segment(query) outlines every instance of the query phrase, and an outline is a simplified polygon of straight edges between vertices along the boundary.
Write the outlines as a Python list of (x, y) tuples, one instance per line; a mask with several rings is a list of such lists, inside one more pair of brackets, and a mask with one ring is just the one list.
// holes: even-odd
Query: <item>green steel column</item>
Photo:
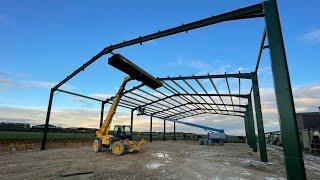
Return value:
[[(247, 115), (246, 115), (245, 114), (244, 121), (245, 128), (246, 142), (249, 146), (250, 145), (249, 138), (248, 128), (247, 121)], [(247, 111), (246, 113), (247, 114)]]
[(297, 126), (295, 110), (290, 79), (289, 75), (287, 62), (281, 28), (277, 5), (275, 0), (267, 0), (263, 2), (265, 17), (266, 26), (269, 43), (271, 62), (276, 98), (278, 112), (280, 120), (280, 127), (282, 136), (283, 144), (283, 148), (285, 160), (285, 165), (288, 179), (306, 179), (304, 164), (300, 144)]
[(251, 143), (253, 151), (253, 152), (257, 152), (257, 143), (255, 130), (254, 121), (252, 106), (251, 98), (249, 98), (248, 101), (248, 122), (250, 130), (251, 134), (250, 132), (251, 139)]
[(253, 75), (252, 80), (253, 93), (254, 97), (255, 111), (256, 117), (256, 121), (258, 132), (258, 139), (260, 155), (260, 158), (262, 162), (268, 162), (266, 146), (266, 143), (264, 133), (263, 116), (262, 118), (261, 103), (260, 99), (259, 86), (257, 76), (257, 75), (256, 71)]

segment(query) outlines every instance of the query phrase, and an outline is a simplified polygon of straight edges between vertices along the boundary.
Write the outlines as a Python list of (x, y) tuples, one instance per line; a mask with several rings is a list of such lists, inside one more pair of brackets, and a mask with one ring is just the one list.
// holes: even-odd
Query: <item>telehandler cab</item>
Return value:
[(99, 152), (105, 149), (111, 149), (113, 155), (122, 155), (128, 152), (135, 152), (140, 150), (141, 147), (145, 142), (144, 138), (140, 140), (138, 137), (133, 137), (130, 130), (131, 128), (130, 126), (116, 125), (113, 132), (113, 135), (109, 135), (109, 131), (112, 120), (122, 96), (126, 85), (129, 81), (134, 79), (139, 81), (153, 89), (161, 87), (162, 83), (158, 80), (143, 70), (121, 55), (119, 54), (113, 54), (113, 56), (109, 58), (108, 63), (114, 67), (124, 72), (129, 75), (125, 77), (118, 91), (114, 97), (113, 102), (110, 108), (107, 116), (102, 125), (98, 131), (96, 131), (96, 135), (93, 144), (93, 148), (94, 152)]

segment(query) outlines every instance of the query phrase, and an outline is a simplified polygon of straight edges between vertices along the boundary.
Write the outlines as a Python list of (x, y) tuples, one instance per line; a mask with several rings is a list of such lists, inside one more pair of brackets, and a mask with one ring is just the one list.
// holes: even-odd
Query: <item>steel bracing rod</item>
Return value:
[[(198, 92), (186, 81), (188, 80), (182, 80), (186, 85), (187, 83), (187, 85), (194, 93), (198, 94)], [(205, 103), (209, 103), (201, 96), (200, 97)], [(209, 105), (212, 110), (214, 108), (210, 105)], [(203, 104), (201, 105), (206, 108)], [(196, 102), (200, 103), (198, 100)], [(214, 111), (216, 112), (215, 109)]]
[(259, 71), (258, 70), (261, 58), (264, 47), (264, 45), (266, 38), (266, 29), (265, 27), (262, 35), (262, 36), (261, 40), (262, 38), (260, 45), (258, 53), (257, 64), (256, 62), (255, 72)]
[[(171, 92), (171, 93), (176, 94), (177, 94), (181, 93), (174, 88), (164, 81), (162, 81), (165, 86), (162, 86), (165, 88)], [(186, 102), (192, 103), (190, 100), (184, 97), (178, 96), (179, 98)], [(192, 108), (188, 107), (186, 108), (190, 109)], [(192, 105), (197, 108), (199, 107)]]
[[(206, 94), (208, 94), (208, 93), (204, 87), (197, 78), (196, 80), (195, 78), (195, 80), (197, 83)], [(215, 104), (219, 111), (220, 110), (221, 111), (219, 106), (217, 105), (216, 105), (216, 103), (211, 96), (209, 96), (210, 100), (213, 102), (214, 106)], [(206, 103), (209, 105), (210, 105), (207, 101)], [(210, 107), (212, 108), (211, 105)]]
[[(133, 92), (130, 93), (134, 95), (135, 95), (141, 98), (143, 98), (151, 102), (155, 101), (139, 94), (137, 94)], [(170, 106), (165, 105), (160, 102), (156, 103), (160, 105), (162, 106), (164, 106), (159, 109), (163, 109), (163, 107), (170, 108)], [(177, 110), (175, 110), (177, 109), (171, 109), (177, 112), (182, 112)], [(161, 99), (157, 97), (155, 97), (158, 99)]]
[[(138, 107), (144, 104), (145, 102), (135, 99), (129, 96), (123, 95), (123, 97), (136, 101), (140, 103), (141, 103), (143, 104), (138, 104), (131, 101), (126, 100), (122, 98), (121, 101), (128, 102), (126, 103), (136, 104), (136, 108), (135, 109), (137, 109), (137, 107)], [(153, 109), (157, 107), (152, 106), (148, 108), (151, 110), (157, 111), (157, 109)]]
[(247, 79), (251, 79), (251, 73), (245, 73), (237, 74), (239, 73), (234, 74), (232, 73), (230, 74), (211, 74), (198, 76), (192, 75), (194, 76), (184, 76), (172, 77), (168, 77), (158, 78), (158, 79), (163, 81), (166, 80), (196, 80), (212, 78), (215, 79), (228, 77), (229, 78), (238, 78)]
[(61, 92), (68, 94), (80, 97), (89, 99), (101, 102), (102, 102), (104, 101), (96, 98), (95, 98), (87, 96), (72, 92), (60, 89), (55, 90)]
[[(171, 82), (175, 84), (177, 86), (184, 92), (187, 94), (189, 94), (189, 92), (187, 91), (182, 87), (174, 80), (171, 80)], [(195, 97), (191, 96), (193, 100), (196, 100), (194, 101), (199, 102)], [(186, 97), (185, 98), (189, 101), (187, 102), (193, 102), (191, 101), (190, 100), (190, 99)], [(195, 106), (199, 108), (201, 107), (197, 105), (196, 105)], [(181, 94), (180, 91), (179, 94)], [(205, 107), (204, 105), (203, 107)]]
[[(220, 95), (220, 94), (215, 84), (212, 79), (213, 78), (209, 78), (211, 84), (214, 88), (216, 92), (217, 93), (220, 100), (223, 105), (224, 103), (225, 104), (221, 96)], [(227, 111), (227, 107), (224, 105), (224, 106)]]
[[(228, 91), (230, 95), (231, 103), (234, 104), (233, 99), (231, 95), (231, 92), (228, 80), (227, 76), (226, 78), (225, 78), (228, 90)], [(234, 105), (233, 108), (235, 111)], [(240, 95), (239, 96), (240, 98)]]

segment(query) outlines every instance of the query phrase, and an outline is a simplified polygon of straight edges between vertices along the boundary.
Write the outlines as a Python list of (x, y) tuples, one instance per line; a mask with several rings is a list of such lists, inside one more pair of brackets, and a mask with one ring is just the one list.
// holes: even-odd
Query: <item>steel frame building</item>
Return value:
[[(131, 125), (133, 122), (133, 111), (143, 108), (146, 115), (150, 116), (150, 133), (152, 130), (152, 117), (159, 118), (164, 120), (164, 132), (166, 120), (174, 122), (174, 131), (175, 129), (175, 123), (183, 123), (180, 119), (207, 113), (239, 117), (244, 119), (246, 135), (249, 144), (253, 151), (257, 152), (257, 141), (255, 132), (254, 117), (254, 110), (258, 134), (258, 141), (261, 161), (268, 162), (265, 140), (257, 73), (262, 53), (264, 49), (269, 49), (278, 112), (283, 142), (284, 159), (288, 179), (306, 179), (303, 158), (298, 135), (295, 110), (289, 73), (276, 0), (265, 0), (261, 3), (211, 17), (147, 35), (138, 37), (133, 39), (116, 44), (108, 46), (77, 69), (51, 89), (41, 149), (44, 150), (46, 146), (48, 127), (54, 93), (58, 91), (90, 99), (101, 102), (101, 115), (100, 126), (103, 118), (104, 105), (111, 102), (113, 97), (103, 100), (60, 89), (60, 87), (87, 67), (103, 56), (110, 53), (115, 50), (133, 45), (160, 38), (223, 22), (245, 19), (256, 18), (263, 18), (265, 21), (265, 28), (263, 33), (258, 55), (255, 71), (250, 73), (227, 74), (183, 77), (175, 77), (159, 78), (164, 84), (163, 88), (170, 92), (170, 94), (158, 90), (160, 97), (153, 94), (143, 89), (144, 85), (139, 85), (133, 88), (126, 90), (119, 105), (123, 107), (131, 109)], [(225, 78), (229, 93), (225, 94), (220, 94), (215, 87), (213, 80), (216, 78)], [(251, 79), (252, 83), (252, 87), (249, 94), (240, 94), (240, 79)], [(228, 78), (239, 78), (239, 93), (233, 95), (230, 91)], [(209, 93), (207, 89), (203, 88), (200, 79), (208, 79), (217, 93)], [(201, 93), (195, 90), (190, 81), (196, 82), (202, 90)], [(231, 103), (224, 103), (221, 97), (231, 97)], [(242, 103), (234, 104), (233, 98), (245, 99)], [(211, 97), (219, 97), (220, 101), (219, 104)], [(268, 45), (265, 45), (266, 37), (268, 37)], [(189, 91), (184, 88), (188, 87)]]

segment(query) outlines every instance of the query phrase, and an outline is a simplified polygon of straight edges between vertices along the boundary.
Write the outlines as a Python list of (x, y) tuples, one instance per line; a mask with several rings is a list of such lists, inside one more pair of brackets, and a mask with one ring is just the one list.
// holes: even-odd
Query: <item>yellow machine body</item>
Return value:
[[(109, 132), (111, 123), (114, 115), (116, 111), (118, 105), (125, 89), (126, 84), (132, 79), (130, 76), (128, 76), (124, 78), (123, 82), (113, 100), (113, 102), (103, 123), (101, 127), (97, 132), (96, 130), (96, 135), (95, 139), (93, 143), (93, 149), (95, 152), (99, 152), (106, 148), (111, 149), (113, 154), (116, 155), (123, 155), (124, 153), (131, 152), (139, 151), (142, 145), (146, 143), (144, 139), (140, 140), (134, 139), (130, 136), (132, 135), (125, 136), (122, 134), (119, 136), (110, 135)], [(120, 128), (128, 127), (130, 126), (115, 126), (115, 130)]]

